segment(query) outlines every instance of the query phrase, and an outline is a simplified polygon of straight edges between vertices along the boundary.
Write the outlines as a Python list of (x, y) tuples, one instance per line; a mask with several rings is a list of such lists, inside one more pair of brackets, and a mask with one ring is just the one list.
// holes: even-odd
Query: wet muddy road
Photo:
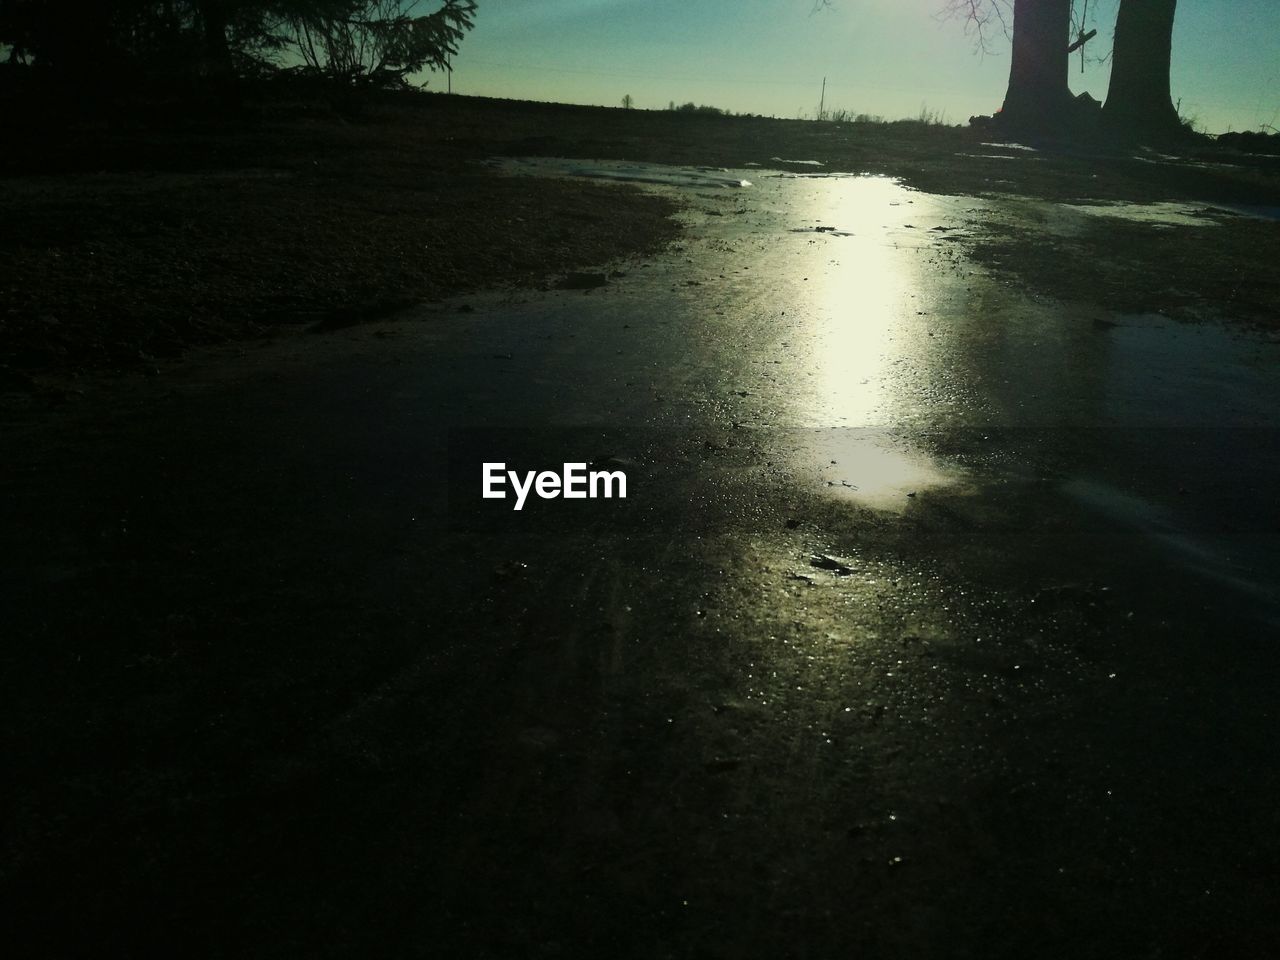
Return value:
[[(116, 387), (111, 412), (19, 416), (9, 430), (3, 518), (11, 557), (5, 746), (16, 774), (7, 788), (6, 894), (46, 949), (116, 953), (158, 943), (208, 956), (1063, 957), (1267, 957), (1280, 935), (1280, 764), (1274, 728), (1280, 545), (1279, 344), (1253, 334), (1035, 301), (964, 256), (990, 217), (1024, 217), (1030, 241), (1087, 213), (996, 199), (925, 196), (884, 180), (735, 171), (665, 188), (690, 199), (685, 240), (657, 262), (621, 265), (602, 287), (469, 298), (389, 323), (212, 354), (156, 381)], [(482, 462), (526, 471), (581, 461), (627, 473), (626, 500), (480, 501)], [(533, 175), (562, 169), (542, 161), (514, 165)]]

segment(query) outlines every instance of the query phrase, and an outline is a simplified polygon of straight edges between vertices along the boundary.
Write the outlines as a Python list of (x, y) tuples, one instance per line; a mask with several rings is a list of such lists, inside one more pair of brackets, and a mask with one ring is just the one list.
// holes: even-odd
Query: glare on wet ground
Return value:
[(818, 465), (821, 473), (827, 477), (827, 490), (832, 496), (875, 509), (897, 512), (905, 511), (917, 494), (962, 482), (964, 474), (958, 467), (942, 463), (888, 430), (835, 428), (830, 430), (815, 430), (798, 447), (802, 454)]
[(930, 292), (937, 282), (936, 270), (922, 253), (957, 228), (957, 202), (910, 191), (891, 179), (866, 177), (814, 180), (804, 189), (804, 203), (814, 222), (837, 229), (828, 238), (792, 241), (808, 250), (804, 266), (813, 336), (809, 340), (804, 364), (812, 373), (804, 390), (795, 391), (791, 412), (797, 424), (817, 428), (799, 450), (820, 467), (832, 494), (881, 509), (904, 510), (910, 494), (955, 480), (961, 473), (955, 466), (943, 466), (912, 441), (902, 428), (920, 421), (918, 376), (929, 369), (940, 382), (947, 374), (937, 370), (938, 336)]
[[(1073, 204), (934, 196), (907, 189), (894, 179), (766, 170), (676, 170), (625, 164), (590, 164), (590, 175), (649, 182), (688, 196), (711, 183), (742, 185), (732, 216), (690, 214), (691, 246), (684, 254), (693, 276), (723, 268), (729, 286), (714, 295), (698, 287), (683, 302), (694, 311), (716, 304), (716, 334), (737, 340), (749, 333), (748, 318), (784, 331), (779, 360), (764, 361), (745, 340), (737, 356), (770, 370), (735, 415), (751, 425), (786, 433), (778, 448), (800, 490), (878, 511), (907, 513), (931, 492), (977, 494), (1007, 480), (990, 470), (1045, 471), (1018, 465), (1024, 460), (1039, 462), (1072, 431), (1088, 432), (1089, 458), (1055, 462), (1065, 480), (1046, 491), (1107, 518), (1121, 504), (1152, 503), (1168, 524), (1132, 523), (1129, 528), (1203, 568), (1204, 550), (1218, 549), (1200, 538), (1219, 508), (1184, 496), (1169, 502), (1168, 475), (1190, 456), (1175, 436), (1125, 433), (1157, 416), (1165, 423), (1273, 426), (1274, 393), (1267, 375), (1276, 361), (1276, 343), (1246, 341), (1218, 327), (1187, 328), (1156, 318), (1106, 317), (1020, 296), (964, 260), (961, 242), (988, 216), (1025, 213), (1054, 232), (1075, 230), (1090, 216), (1118, 216), (1178, 226), (1212, 224), (1223, 211), (1182, 204)], [(1214, 458), (1241, 465), (1229, 476), (1256, 487), (1274, 465), (1254, 456), (1247, 438), (1227, 432)], [(982, 442), (982, 456), (939, 454), (936, 435), (993, 428), (1015, 431), (1002, 445)], [(547, 175), (582, 174), (589, 167), (578, 161), (541, 160), (525, 168)], [(1203, 485), (1225, 482), (1210, 461), (1180, 470)], [(1119, 483), (1115, 497), (1081, 497), (1072, 491), (1099, 488)], [(724, 256), (726, 250), (754, 253), (749, 273), (738, 256)], [(709, 340), (704, 347), (734, 355), (734, 348)], [(660, 313), (666, 293), (653, 289), (652, 304)], [(1030, 439), (1043, 430), (1059, 431), (1057, 439)]]

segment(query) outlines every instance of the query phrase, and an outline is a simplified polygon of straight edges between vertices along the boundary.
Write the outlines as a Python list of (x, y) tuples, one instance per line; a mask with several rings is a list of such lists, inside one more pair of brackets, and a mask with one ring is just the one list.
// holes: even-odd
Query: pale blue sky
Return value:
[[(1008, 41), (995, 36), (989, 56), (977, 55), (961, 24), (936, 17), (943, 0), (837, 0), (815, 14), (813, 0), (479, 0), (475, 29), (463, 40), (452, 83), (460, 93), (613, 106), (630, 93), (638, 107), (661, 108), (670, 101), (707, 103), (732, 110), (787, 117), (815, 115), (824, 75), (827, 79), (826, 106), (894, 118), (918, 115), (923, 105), (955, 122), (999, 108), (1007, 79)], [(1172, 90), (1183, 111), (1211, 133), (1280, 124), (1280, 0), (1182, 0), (1175, 27)], [(1094, 57), (1109, 51), (1117, 0), (1090, 0), (1089, 19), (1100, 35), (1088, 45)], [(1110, 64), (1089, 63), (1082, 75), (1077, 55), (1072, 62), (1071, 87), (1104, 99)], [(431, 89), (444, 89), (444, 77), (431, 77)]]

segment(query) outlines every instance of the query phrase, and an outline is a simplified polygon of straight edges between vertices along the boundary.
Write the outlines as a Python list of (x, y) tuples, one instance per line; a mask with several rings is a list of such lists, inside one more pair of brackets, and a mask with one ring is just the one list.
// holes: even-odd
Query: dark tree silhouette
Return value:
[(93, 79), (97, 85), (110, 85), (123, 69), (172, 71), (177, 64), (194, 73), (230, 70), (231, 54), (228, 32), (233, 15), (249, 13), (256, 20), (265, 20), (269, 7), (263, 0), (0, 0), (0, 44), (9, 45), (11, 59), (35, 64), (72, 79)]
[(125, 8), (134, 4), (99, 2), (92, 0), (63, 0), (57, 3), (34, 0), (4, 0), (0, 10), (0, 43), (11, 46), (11, 57), (16, 61), (34, 60), (67, 73), (85, 73), (105, 68), (113, 50), (113, 22), (121, 12), (114, 7)]
[(1068, 85), (1068, 49), (1071, 14), (1071, 0), (1015, 0), (1013, 10), (1012, 55), (1009, 82), (1002, 110), (1002, 120), (1020, 128), (1051, 128), (1063, 126), (1074, 103)]
[(1073, 117), (1073, 99), (1068, 86), (1068, 49), (1071, 18), (1071, 0), (947, 0), (942, 9), (942, 16), (963, 20), (966, 30), (975, 33), (979, 50), (990, 53), (996, 32), (1012, 37), (1012, 54), (1008, 86), (999, 117), (1002, 124), (1017, 128), (1048, 132), (1065, 126)]
[[(1081, 112), (1073, 110), (1067, 80), (1072, 0), (945, 0), (942, 15), (962, 19), (967, 29), (977, 34), (979, 48), (988, 52), (994, 31), (1012, 35), (1013, 52), (1009, 85), (1000, 117), (1015, 127), (1041, 129), (1068, 126), (1081, 118)], [(1162, 135), (1182, 129), (1170, 97), (1171, 46), (1176, 0), (1120, 0), (1116, 23), (1111, 81), (1103, 116), (1110, 128), (1127, 134)]]
[(0, 0), (0, 45), (7, 45), (8, 49), (5, 53), (6, 62), (12, 65), (25, 65), (32, 54), (37, 43), (42, 19), (40, 10), (32, 0)]
[(196, 6), (199, 16), (202, 41), (204, 70), (207, 74), (224, 82), (233, 77), (234, 67), (231, 48), (228, 38), (228, 32), (231, 10), (226, 0), (198, 0)]
[(1111, 78), (1102, 116), (1111, 128), (1125, 132), (1157, 135), (1177, 132), (1182, 129), (1170, 95), (1170, 73), (1173, 29), (1177, 0), (1121, 0), (1116, 23)]
[(437, 0), (433, 5), (417, 0), (0, 0), (0, 48), (8, 47), (8, 59), (16, 65), (33, 64), (75, 83), (92, 83), (94, 90), (120, 83), (126, 77), (165, 81), (180, 73), (224, 83), (246, 73), (296, 68), (333, 79), (381, 85), (401, 85), (407, 76), (428, 66), (445, 67), (474, 19), (477, 0)]
[(333, 79), (382, 86), (402, 84), (406, 76), (429, 66), (443, 70), (457, 51), (457, 44), (474, 23), (476, 0), (443, 0), (438, 9), (428, 14), (417, 13), (418, 0), (322, 0), (310, 3), (292, 2), (283, 21), (308, 69)]

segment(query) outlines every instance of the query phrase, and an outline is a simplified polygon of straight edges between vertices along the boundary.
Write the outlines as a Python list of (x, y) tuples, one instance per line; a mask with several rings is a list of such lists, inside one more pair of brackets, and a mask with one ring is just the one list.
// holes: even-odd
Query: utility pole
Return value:
[(452, 94), (452, 73), (451, 60), (447, 58), (446, 60), (447, 82), (447, 93)]
[(825, 91), (826, 77), (824, 76), (822, 83), (822, 89), (820, 97), (820, 104), (818, 114), (818, 120), (824, 119)]

